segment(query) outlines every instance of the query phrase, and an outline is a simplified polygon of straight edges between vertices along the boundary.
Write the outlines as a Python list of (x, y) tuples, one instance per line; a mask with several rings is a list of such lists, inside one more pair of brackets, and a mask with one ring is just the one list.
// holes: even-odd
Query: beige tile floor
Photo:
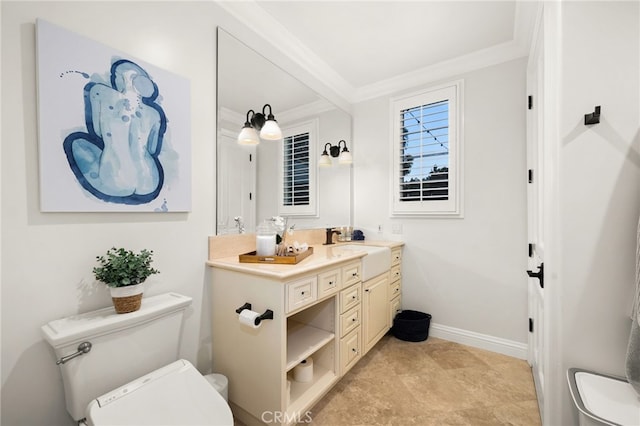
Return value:
[[(526, 361), (487, 351), (431, 337), (423, 342), (404, 342), (388, 334), (336, 384), (311, 410), (311, 424), (316, 426), (431, 425), (459, 425), (480, 426), (507, 425), (536, 426), (541, 425), (531, 370)], [(243, 426), (242, 422), (236, 421), (235, 426)]]
[(312, 425), (475, 425), (541, 425), (531, 371), (526, 361), (430, 337), (425, 342), (405, 342), (387, 335), (357, 364), (334, 387), (312, 410)]

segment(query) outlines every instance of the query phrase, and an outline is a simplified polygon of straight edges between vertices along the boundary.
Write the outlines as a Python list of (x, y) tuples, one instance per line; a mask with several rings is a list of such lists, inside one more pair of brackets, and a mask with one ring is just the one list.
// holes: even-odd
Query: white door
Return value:
[(545, 306), (543, 282), (544, 246), (543, 222), (544, 216), (544, 179), (543, 172), (544, 168), (543, 119), (544, 58), (543, 39), (543, 28), (541, 20), (535, 36), (527, 71), (528, 108), (527, 113), (527, 150), (528, 182), (527, 186), (528, 208), (528, 239), (529, 243), (528, 258), (528, 269), (529, 327), (529, 362), (531, 366), (536, 389), (541, 418), (543, 418), (544, 402), (544, 326), (544, 312)]
[(234, 218), (240, 217), (246, 232), (254, 232), (255, 228), (256, 206), (256, 151), (255, 146), (239, 146), (236, 141), (236, 135), (225, 131), (218, 132), (217, 149), (217, 234), (239, 233), (238, 225)]

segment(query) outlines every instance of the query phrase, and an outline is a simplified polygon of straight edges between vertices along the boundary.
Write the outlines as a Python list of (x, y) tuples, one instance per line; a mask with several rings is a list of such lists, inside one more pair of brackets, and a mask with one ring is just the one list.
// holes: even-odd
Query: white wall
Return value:
[[(192, 361), (204, 372), (211, 368), (210, 347), (211, 343), (207, 294), (207, 236), (213, 234), (215, 219), (215, 149), (215, 22), (211, 17), (221, 13), (213, 4), (144, 3), (30, 2), (2, 2), (2, 363), (2, 425), (73, 425), (65, 409), (61, 377), (52, 351), (41, 336), (40, 326), (53, 319), (108, 306), (111, 302), (106, 288), (93, 285), (92, 269), (97, 255), (114, 245), (136, 249), (149, 248), (155, 251), (155, 266), (162, 272), (149, 280), (146, 295), (175, 291), (193, 297), (193, 304), (187, 314), (181, 356)], [(185, 77), (191, 79), (192, 195), (192, 212), (186, 213), (152, 214), (142, 213), (87, 214), (41, 213), (39, 207), (35, 56), (35, 18), (44, 19)]]
[[(391, 144), (389, 98), (384, 97), (357, 104), (354, 109), (355, 169), (355, 226), (364, 230), (367, 239), (400, 238), (405, 242), (403, 262), (403, 308), (423, 311), (432, 314), (432, 324), (474, 332), (524, 345), (527, 341), (526, 218), (525, 69), (527, 61), (523, 58), (450, 78), (464, 78), (464, 219), (435, 219), (429, 218), (389, 219)], [(402, 235), (392, 234), (392, 225), (402, 225)], [(378, 225), (382, 225), (382, 233), (378, 233)]]
[[(564, 2), (561, 9), (562, 48), (562, 105), (560, 117), (560, 224), (562, 243), (562, 261), (560, 273), (563, 352), (561, 363), (564, 371), (570, 367), (581, 367), (604, 373), (624, 375), (624, 361), (631, 322), (629, 318), (634, 285), (636, 229), (640, 208), (640, 9), (638, 2)], [(574, 423), (577, 418), (564, 381), (562, 424)], [(601, 123), (588, 127), (583, 124), (584, 114), (592, 112), (597, 104), (602, 107)]]
[[(203, 373), (211, 370), (210, 303), (208, 299), (209, 272), (205, 264), (208, 254), (207, 237), (215, 233), (216, 45), (216, 26), (222, 25), (269, 59), (286, 67), (290, 73), (325, 97), (344, 105), (337, 95), (315, 80), (297, 64), (286, 58), (280, 50), (250, 30), (215, 4), (208, 2), (19, 2), (3, 1), (1, 5), (2, 35), (2, 140), (1, 148), (2, 218), (2, 361), (2, 425), (73, 425), (65, 409), (62, 382), (52, 349), (41, 338), (40, 327), (50, 320), (107, 306), (111, 303), (107, 290), (93, 285), (92, 268), (95, 264), (95, 257), (113, 245), (134, 248), (150, 248), (156, 252), (154, 265), (162, 274), (151, 277), (146, 295), (175, 291), (193, 297), (193, 304), (187, 315), (180, 355), (192, 361)], [(39, 213), (39, 203), (35, 57), (35, 18), (41, 18), (185, 77), (191, 81), (192, 211), (188, 213), (151, 214)]]

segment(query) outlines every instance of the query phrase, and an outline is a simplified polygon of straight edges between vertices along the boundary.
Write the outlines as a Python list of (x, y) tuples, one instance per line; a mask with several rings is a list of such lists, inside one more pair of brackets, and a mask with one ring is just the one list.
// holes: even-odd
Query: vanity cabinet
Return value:
[(393, 326), (393, 320), (397, 312), (401, 311), (401, 271), (402, 247), (397, 247), (391, 250), (391, 267), (389, 271), (363, 283), (363, 300), (362, 304), (363, 316), (363, 355), (367, 353), (387, 332)]
[[(232, 258), (211, 261), (211, 285), (212, 347), (213, 370), (229, 377), (229, 402), (236, 418), (248, 425), (259, 424), (293, 424), (304, 419), (305, 414), (384, 335), (391, 325), (391, 309), (399, 309), (400, 293), (399, 269), (392, 269), (364, 283), (361, 280), (361, 254), (352, 254), (344, 260), (338, 260), (334, 257), (323, 257), (296, 270), (296, 266), (260, 265), (240, 265)], [(273, 320), (263, 320), (257, 329), (241, 323), (237, 309), (249, 302), (252, 311), (263, 313), (268, 309), (273, 311)], [(303, 382), (294, 380), (297, 365), (307, 358), (313, 359), (313, 375), (310, 381)]]
[[(266, 423), (285, 424), (293, 423), (317, 402), (361, 356), (360, 346), (361, 302), (360, 260), (354, 259), (301, 274), (289, 280), (215, 267), (212, 268), (212, 329), (213, 369), (229, 378), (229, 401), (235, 416), (246, 424)], [(251, 304), (251, 310), (262, 313), (268, 309), (274, 311), (273, 320), (263, 320), (257, 329), (240, 324), (236, 310), (246, 303)], [(309, 357), (313, 360), (313, 376), (309, 382), (294, 381), (296, 366)]]
[(364, 352), (367, 353), (386, 333), (390, 329), (389, 318), (389, 298), (388, 294), (389, 282), (389, 272), (377, 276), (363, 283), (363, 306), (362, 306), (364, 318)]
[(340, 311), (340, 376), (344, 375), (362, 356), (362, 333), (361, 329), (362, 319), (362, 284), (360, 280), (360, 262), (358, 261), (344, 267), (343, 272), (344, 287), (340, 294), (338, 302)]
[(401, 270), (402, 270), (402, 247), (397, 247), (391, 250), (391, 254), (392, 258), (391, 263), (389, 296), (389, 326), (392, 327), (394, 318), (397, 313), (401, 311), (401, 292), (402, 284), (401, 280), (402, 276)]

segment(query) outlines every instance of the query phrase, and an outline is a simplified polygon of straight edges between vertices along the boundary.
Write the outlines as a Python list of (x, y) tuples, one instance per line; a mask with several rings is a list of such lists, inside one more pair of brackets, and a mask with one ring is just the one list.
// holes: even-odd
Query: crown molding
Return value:
[(356, 103), (408, 89), (490, 66), (527, 56), (529, 54), (532, 37), (539, 5), (539, 1), (516, 1), (513, 35), (513, 40), (432, 65), (368, 85), (356, 89), (356, 94), (350, 101)]
[(522, 57), (528, 55), (528, 49), (522, 49), (517, 42), (513, 41), (481, 50), (446, 61), (442, 62), (359, 88), (356, 91), (356, 95), (352, 98), (352, 102), (356, 103), (387, 95), (455, 76)]
[(305, 71), (351, 105), (360, 102), (401, 91), (475, 70), (527, 56), (529, 52), (538, 4), (538, 1), (516, 1), (513, 40), (488, 48), (374, 83), (357, 88), (352, 85), (298, 39), (279, 22), (258, 5), (255, 0), (236, 1), (226, 1), (217, 3), (224, 9), (278, 49), (281, 53), (295, 62)]
[(221, 121), (235, 122), (239, 123), (237, 128), (241, 128), (246, 120), (246, 112), (243, 114), (228, 108), (224, 107), (218, 107), (218, 120)]
[(282, 53), (296, 63), (306, 72), (333, 91), (335, 95), (347, 101), (353, 96), (356, 89), (317, 55), (305, 45), (278, 21), (269, 14), (253, 0), (244, 1), (221, 1), (217, 3), (223, 9), (272, 45)]

